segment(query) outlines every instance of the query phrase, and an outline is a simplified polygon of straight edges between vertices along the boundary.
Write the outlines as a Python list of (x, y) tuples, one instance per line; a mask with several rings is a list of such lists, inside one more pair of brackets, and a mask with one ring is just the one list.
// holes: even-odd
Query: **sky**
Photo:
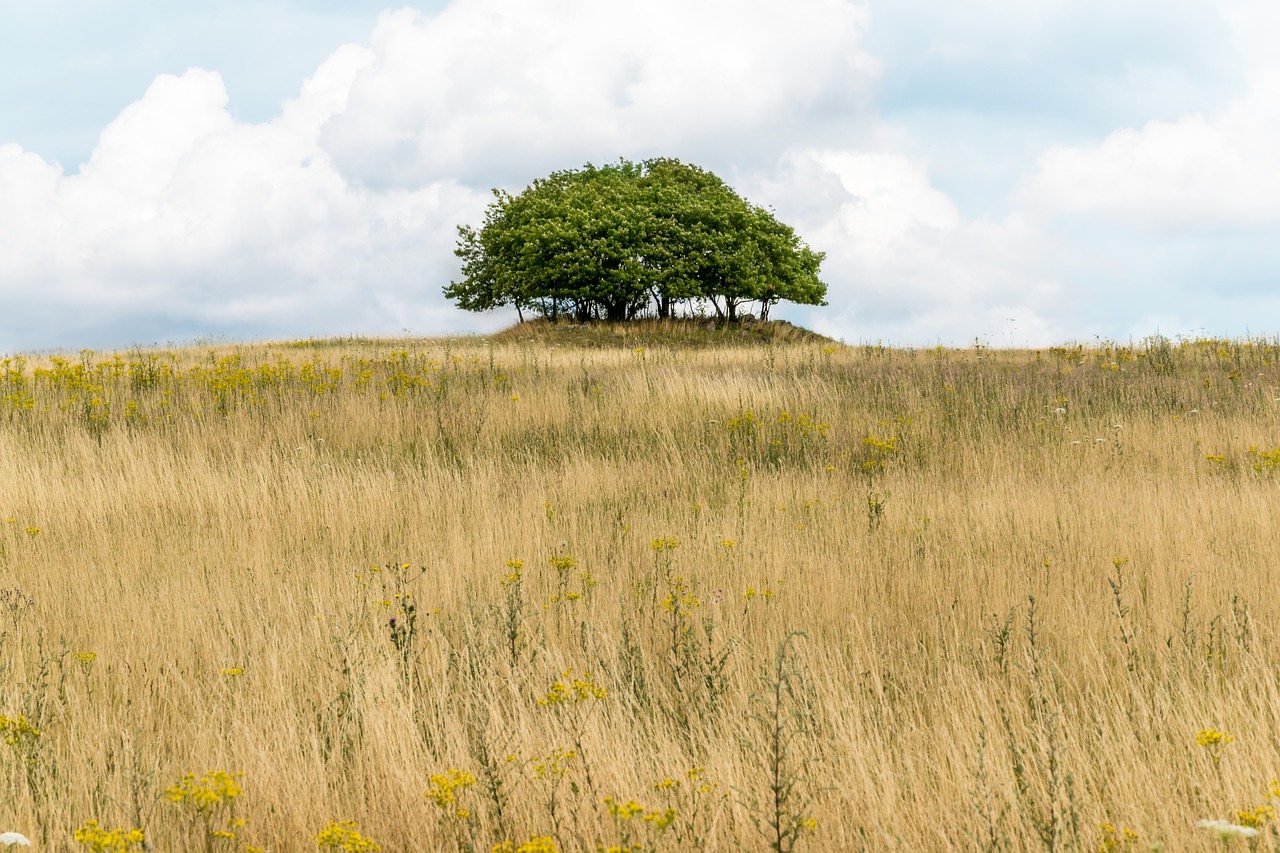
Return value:
[(1280, 5), (1268, 0), (865, 0), (650, 0), (640, 7), (611, 0), (430, 0), (408, 8), (356, 0), (230, 0), (193, 6), (147, 0), (0, 1), (0, 353), (313, 336), (484, 333), (514, 323), (512, 312), (459, 312), (440, 291), (461, 273), (453, 252), (458, 224), (480, 224), (494, 187), (516, 192), (553, 170), (666, 155), (712, 170), (754, 203), (770, 208), (826, 257), (827, 307), (783, 307), (774, 314), (852, 344), (1024, 346), (1170, 336), (1280, 336), (1280, 100)]

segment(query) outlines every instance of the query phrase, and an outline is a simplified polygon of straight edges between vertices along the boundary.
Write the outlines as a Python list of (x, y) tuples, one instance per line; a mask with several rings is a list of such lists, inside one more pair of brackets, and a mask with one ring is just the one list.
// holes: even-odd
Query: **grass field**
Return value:
[(1260, 830), (1239, 849), (1280, 849), (1272, 806), (1280, 795), (1280, 428), (1280, 343), (1168, 340), (1023, 351), (843, 346), (781, 325), (747, 335), (604, 328), (511, 331), (494, 339), (344, 340), (0, 359), (0, 830), (20, 830), (46, 850), (155, 851), (678, 850), (1215, 850), (1220, 840), (1197, 821), (1222, 820)]

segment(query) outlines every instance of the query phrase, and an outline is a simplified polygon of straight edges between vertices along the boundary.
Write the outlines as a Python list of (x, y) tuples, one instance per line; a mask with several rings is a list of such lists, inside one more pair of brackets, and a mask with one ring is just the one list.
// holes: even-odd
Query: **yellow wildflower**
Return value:
[(345, 853), (376, 853), (382, 849), (375, 841), (360, 834), (354, 821), (331, 822), (318, 834), (312, 838), (320, 849)]

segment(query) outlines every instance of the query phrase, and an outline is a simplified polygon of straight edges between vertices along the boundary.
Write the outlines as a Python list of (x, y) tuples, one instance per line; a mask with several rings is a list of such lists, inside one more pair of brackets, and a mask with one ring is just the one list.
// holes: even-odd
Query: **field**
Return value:
[(597, 329), (517, 330), (493, 338), (318, 341), (0, 359), (0, 830), (22, 831), (41, 849), (156, 851), (491, 851), (1215, 850), (1221, 841), (1202, 819), (1258, 829), (1239, 849), (1280, 849), (1280, 560), (1280, 345), (1272, 341), (1151, 341), (1026, 351), (843, 346), (780, 326), (777, 336)]

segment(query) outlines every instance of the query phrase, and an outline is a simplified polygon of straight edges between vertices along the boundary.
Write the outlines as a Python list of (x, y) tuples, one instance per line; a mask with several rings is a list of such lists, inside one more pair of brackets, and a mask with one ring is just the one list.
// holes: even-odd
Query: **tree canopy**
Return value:
[(747, 202), (714, 174), (671, 158), (555, 172), (534, 182), (517, 196), (497, 189), (480, 228), (460, 225), (456, 254), (461, 258), (463, 278), (444, 287), (444, 294), (464, 310), (480, 311), (512, 306), (523, 316), (526, 310), (551, 318), (622, 320), (646, 316), (665, 318), (709, 304), (720, 318), (736, 320), (746, 306), (757, 302), (762, 320), (779, 300), (823, 306), (827, 286), (817, 278), (825, 253), (813, 251), (770, 212)]

